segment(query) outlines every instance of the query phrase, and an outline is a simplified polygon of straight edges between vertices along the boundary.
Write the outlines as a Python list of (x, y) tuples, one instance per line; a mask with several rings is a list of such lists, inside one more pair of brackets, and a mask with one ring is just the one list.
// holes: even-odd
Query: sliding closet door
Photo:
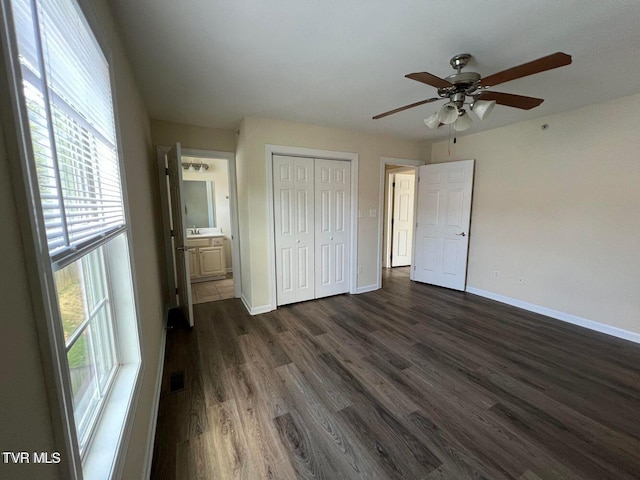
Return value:
[(350, 238), (351, 202), (351, 181), (350, 162), (333, 160), (315, 159), (315, 297), (319, 298), (349, 292), (349, 272), (350, 256), (349, 252)]
[(315, 295), (314, 282), (314, 213), (313, 204), (314, 160), (309, 158), (292, 157), (273, 155), (274, 209), (276, 260), (277, 306), (313, 299)]

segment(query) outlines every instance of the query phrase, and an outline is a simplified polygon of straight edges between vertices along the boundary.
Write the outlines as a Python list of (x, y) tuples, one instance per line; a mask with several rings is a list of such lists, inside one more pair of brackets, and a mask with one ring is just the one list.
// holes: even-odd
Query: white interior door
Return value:
[(427, 165), (419, 167), (418, 201), (417, 201), (414, 266), (411, 279), (458, 290), (465, 290), (473, 180), (474, 160), (460, 161)]
[(413, 239), (414, 197), (415, 174), (395, 174), (393, 184), (394, 193), (393, 198), (392, 237), (391, 266), (393, 267), (410, 265), (411, 261), (413, 244)]
[(315, 297), (319, 298), (349, 292), (350, 236), (351, 202), (351, 173), (350, 162), (335, 160), (315, 159), (315, 269), (316, 273), (315, 286)]
[(293, 157), (273, 155), (274, 217), (276, 257), (276, 297), (278, 306), (311, 299), (315, 297), (314, 280), (314, 224), (313, 193), (314, 163), (312, 158)]
[(178, 306), (183, 312), (188, 321), (190, 326), (194, 326), (192, 300), (191, 296), (190, 271), (188, 248), (186, 244), (186, 215), (184, 199), (181, 194), (183, 180), (182, 175), (181, 148), (180, 143), (176, 143), (167, 154), (169, 178), (170, 205), (173, 235), (173, 242), (176, 271), (176, 284), (178, 292)]

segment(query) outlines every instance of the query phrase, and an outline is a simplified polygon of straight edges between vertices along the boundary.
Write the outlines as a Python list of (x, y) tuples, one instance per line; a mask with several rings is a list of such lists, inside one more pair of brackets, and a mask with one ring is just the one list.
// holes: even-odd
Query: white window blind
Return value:
[(72, 0), (12, 0), (25, 98), (28, 112), (47, 241), (52, 262), (60, 262), (124, 228), (124, 212), (117, 153), (109, 71), (109, 65), (78, 7)]

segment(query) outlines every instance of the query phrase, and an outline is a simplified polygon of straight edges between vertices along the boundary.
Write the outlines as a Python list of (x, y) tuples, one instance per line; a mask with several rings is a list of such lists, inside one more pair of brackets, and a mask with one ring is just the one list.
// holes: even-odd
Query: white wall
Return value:
[[(373, 135), (339, 129), (253, 117), (246, 117), (240, 127), (236, 157), (237, 161), (242, 275), (242, 293), (253, 308), (259, 308), (269, 304), (271, 284), (268, 274), (269, 257), (274, 253), (267, 250), (267, 236), (272, 235), (267, 226), (267, 214), (268, 204), (265, 156), (265, 145), (270, 144), (347, 152), (359, 154), (359, 186), (358, 205), (364, 216), (358, 220), (357, 263), (363, 268), (357, 282), (358, 287), (367, 287), (377, 284), (378, 237), (383, 234), (379, 227), (379, 204), (380, 156), (429, 160), (429, 149), (426, 142), (408, 140), (390, 136)], [(375, 217), (369, 217), (370, 210), (375, 210)]]
[[(143, 369), (142, 385), (126, 454), (123, 478), (141, 478), (146, 459), (150, 428), (155, 419), (152, 415), (152, 407), (156, 398), (156, 381), (162, 353), (161, 348), (164, 334), (161, 267), (163, 258), (158, 246), (161, 242), (155, 162), (152, 152), (149, 119), (116, 31), (113, 20), (105, 0), (90, 0), (112, 55), (112, 67), (115, 77), (115, 101), (119, 116), (120, 138), (131, 215), (134, 268), (140, 315)], [(37, 337), (31, 304), (38, 301), (30, 296), (27, 283), (27, 269), (24, 258), (25, 252), (31, 250), (30, 240), (21, 238), (17, 222), (16, 205), (8, 173), (8, 164), (4, 150), (0, 148), (0, 221), (4, 231), (0, 238), (0, 301), (3, 305), (1, 347), (2, 356), (0, 407), (1, 422), (0, 437), (3, 450), (47, 451), (51, 452), (61, 449), (54, 442), (52, 434), (56, 421), (47, 401), (42, 365), (51, 362), (50, 358), (42, 358), (37, 345)], [(5, 465), (0, 464), (0, 478), (38, 479), (59, 478), (56, 465), (20, 465), (16, 471), (5, 470)]]
[[(432, 162), (476, 158), (476, 165), (468, 271), (468, 285), (473, 287), (640, 334), (640, 138), (637, 116), (640, 109), (640, 95), (634, 95), (542, 118), (459, 138), (449, 158), (446, 154), (447, 142), (435, 143), (432, 149)], [(524, 286), (517, 283), (518, 276), (524, 277)], [(500, 271), (498, 280), (491, 277), (494, 271)], [(549, 124), (548, 130), (541, 130), (541, 124)]]

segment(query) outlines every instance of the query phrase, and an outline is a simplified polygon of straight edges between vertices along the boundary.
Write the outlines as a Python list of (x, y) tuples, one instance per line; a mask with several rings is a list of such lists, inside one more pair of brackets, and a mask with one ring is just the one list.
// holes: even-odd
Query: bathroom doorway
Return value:
[[(235, 166), (235, 154), (228, 152), (201, 150), (182, 148), (180, 158), (182, 178), (180, 184), (180, 195), (184, 204), (183, 214), (186, 221), (185, 244), (184, 251), (188, 252), (190, 292), (192, 304), (202, 303), (236, 297), (240, 297), (240, 267)], [(170, 188), (161, 188), (165, 244), (166, 244), (167, 284), (169, 295), (169, 307), (177, 306), (178, 300), (173, 295), (177, 285), (173, 239), (175, 233), (169, 207), (171, 199)], [(158, 156), (160, 180), (163, 187), (168, 180), (165, 174), (167, 165), (166, 158), (167, 147), (158, 147)]]
[(187, 232), (187, 245), (189, 246), (192, 299), (194, 304), (210, 302), (234, 297), (235, 289), (233, 275), (233, 246), (231, 230), (231, 214), (229, 172), (228, 163), (226, 159), (186, 155), (182, 155), (183, 178), (183, 194), (185, 201)]

